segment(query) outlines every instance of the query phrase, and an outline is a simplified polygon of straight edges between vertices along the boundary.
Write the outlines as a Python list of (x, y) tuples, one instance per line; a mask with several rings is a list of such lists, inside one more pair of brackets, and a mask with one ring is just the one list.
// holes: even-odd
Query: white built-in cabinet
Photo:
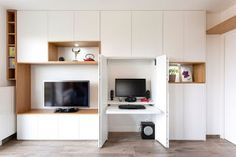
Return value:
[(184, 14), (184, 61), (205, 61), (206, 41), (206, 15), (205, 11), (185, 11)]
[(48, 60), (48, 56), (47, 29), (47, 12), (41, 11), (18, 11), (17, 14), (17, 61), (19, 62), (23, 62), (46, 61)]
[(15, 134), (16, 130), (16, 122), (15, 105), (15, 87), (11, 86), (7, 87), (0, 87), (0, 145), (1, 145), (3, 140), (12, 135)]
[(101, 47), (102, 53), (104, 56), (111, 57), (130, 57), (131, 55), (131, 11), (101, 11)]
[(48, 14), (48, 41), (73, 41), (74, 39), (74, 12), (72, 11), (49, 11)]
[(171, 61), (185, 61), (190, 62), (205, 61), (205, 57), (206, 35), (205, 30), (206, 32), (206, 16), (205, 11), (164, 11), (164, 18), (163, 39), (164, 44), (163, 51), (167, 54)]
[(53, 113), (49, 114), (18, 114), (17, 117), (17, 139), (21, 140), (98, 140), (99, 126), (98, 119), (98, 115), (89, 115), (83, 114), (85, 115), (71, 114), (56, 114)]
[(99, 32), (100, 24), (99, 11), (77, 11), (75, 12), (74, 29), (74, 40), (77, 41), (99, 41), (100, 39)]
[(137, 57), (155, 57), (160, 55), (163, 54), (162, 46), (163, 42), (162, 38), (163, 22), (163, 12), (161, 11), (133, 11), (132, 14), (132, 56)]
[(235, 54), (236, 46), (236, 32), (235, 30), (225, 34), (224, 39), (225, 37), (225, 114), (224, 112), (225, 118), (225, 139), (235, 144), (236, 144), (236, 134), (235, 136), (236, 128), (235, 122), (236, 116), (235, 112), (236, 110), (236, 95), (235, 97), (236, 89), (236, 81), (235, 83), (236, 77), (235, 69), (236, 65), (236, 52)]
[(170, 61), (183, 61), (184, 47), (184, 19), (183, 12), (181, 11), (166, 11), (164, 12), (163, 25), (163, 50), (165, 54), (169, 57)]
[(175, 140), (205, 140), (206, 136), (206, 101), (205, 84), (169, 84), (170, 90), (170, 139)]

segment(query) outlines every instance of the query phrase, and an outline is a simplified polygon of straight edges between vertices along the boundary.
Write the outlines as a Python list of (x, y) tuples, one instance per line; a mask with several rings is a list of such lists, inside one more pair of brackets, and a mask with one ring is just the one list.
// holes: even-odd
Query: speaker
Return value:
[(150, 90), (147, 90), (145, 93), (145, 98), (150, 99)]
[(141, 135), (142, 139), (155, 139), (155, 124), (152, 122), (141, 122)]
[(114, 90), (111, 90), (110, 93), (110, 100), (113, 100), (114, 98)]

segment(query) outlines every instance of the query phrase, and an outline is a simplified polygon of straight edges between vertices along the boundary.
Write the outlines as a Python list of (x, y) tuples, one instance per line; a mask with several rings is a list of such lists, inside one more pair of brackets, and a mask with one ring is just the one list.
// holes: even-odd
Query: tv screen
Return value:
[(89, 81), (65, 81), (61, 82), (44, 82), (44, 106), (51, 107), (89, 107)]
[(116, 79), (115, 82), (115, 93), (116, 97), (130, 97), (128, 96), (137, 97), (143, 97), (145, 96), (146, 88), (146, 79)]

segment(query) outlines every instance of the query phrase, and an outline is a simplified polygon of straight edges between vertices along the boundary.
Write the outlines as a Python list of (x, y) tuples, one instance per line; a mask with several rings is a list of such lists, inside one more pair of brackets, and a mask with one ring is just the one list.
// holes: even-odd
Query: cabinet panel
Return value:
[(48, 60), (48, 56), (47, 31), (47, 13), (42, 11), (18, 11), (17, 14), (17, 61), (20, 62), (41, 62), (46, 61)]
[(101, 14), (101, 49), (102, 53), (104, 56), (123, 57), (131, 56), (131, 12), (129, 11), (102, 11)]
[(205, 61), (206, 41), (206, 15), (204, 11), (186, 11), (184, 14), (184, 60), (187, 61)]
[(80, 115), (79, 118), (79, 139), (84, 140), (96, 140), (98, 139), (99, 129), (99, 119), (98, 115)]
[(183, 61), (184, 43), (184, 13), (181, 11), (166, 11), (164, 12), (163, 37), (163, 48), (165, 55), (166, 53), (170, 60), (171, 61)]
[(183, 88), (184, 88), (182, 84), (171, 84), (169, 85), (170, 91), (169, 95), (170, 113), (170, 139), (175, 140), (182, 140), (184, 136), (184, 99), (184, 95)]
[(56, 115), (37, 115), (38, 119), (38, 135), (39, 139), (51, 140), (59, 138), (58, 137), (58, 119)]
[(78, 140), (79, 136), (79, 116), (77, 115), (66, 115), (60, 116), (59, 114), (58, 119), (58, 138), (63, 140), (67, 139), (65, 140)]
[(194, 85), (195, 84), (187, 84), (185, 85), (184, 86), (184, 139), (189, 140), (205, 140), (206, 132), (206, 99), (205, 94), (206, 96), (205, 90), (206, 92), (205, 86), (203, 83), (202, 85), (198, 84)]
[(97, 11), (78, 11), (76, 12), (75, 13), (75, 31), (74, 33), (76, 42), (77, 41), (99, 41), (99, 12)]
[(53, 12), (48, 12), (48, 40), (51, 41), (73, 41), (74, 37), (74, 12), (70, 11), (51, 11)]
[(38, 127), (37, 123), (38, 119), (37, 116), (31, 115), (17, 115), (17, 139), (20, 140), (22, 139), (27, 140), (33, 140), (38, 139)]
[(132, 56), (139, 57), (154, 57), (158, 56), (162, 54), (162, 11), (136, 11), (132, 12)]

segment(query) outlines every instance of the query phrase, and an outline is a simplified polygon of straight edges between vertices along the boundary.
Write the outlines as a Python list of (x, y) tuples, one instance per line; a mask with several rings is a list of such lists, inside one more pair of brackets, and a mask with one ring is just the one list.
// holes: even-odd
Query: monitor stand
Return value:
[(124, 101), (129, 102), (136, 102), (137, 100), (137, 98), (132, 96), (130, 96), (124, 99), (126, 100)]
[(70, 113), (77, 112), (80, 110), (77, 108), (57, 108), (55, 111), (55, 113)]

